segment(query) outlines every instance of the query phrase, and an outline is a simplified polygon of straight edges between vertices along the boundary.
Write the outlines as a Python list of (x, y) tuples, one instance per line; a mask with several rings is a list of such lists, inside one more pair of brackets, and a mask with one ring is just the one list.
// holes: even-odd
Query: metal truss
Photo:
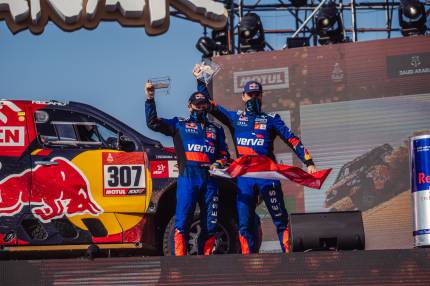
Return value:
[[(319, 8), (324, 0), (308, 0), (306, 6), (296, 7), (288, 0), (216, 0), (224, 4), (228, 12), (228, 21), (227, 28), (229, 32), (229, 45), (230, 53), (235, 53), (240, 51), (240, 47), (238, 43), (238, 25), (241, 19), (246, 13), (253, 12), (257, 14), (263, 14), (267, 16), (284, 13), (285, 17), (290, 18), (289, 25), (281, 29), (265, 29), (265, 35), (275, 34), (284, 35), (285, 39), (288, 37), (305, 37), (310, 39), (312, 45), (317, 45), (317, 36), (315, 30), (315, 18), (312, 16), (317, 13)], [(400, 28), (397, 22), (397, 11), (400, 4), (399, 0), (366, 1), (354, 0), (336, 0), (337, 7), (341, 14), (343, 21), (345, 34), (348, 35), (347, 40), (354, 42), (359, 41), (359, 33), (385, 33), (386, 38), (391, 38), (394, 32), (399, 32)], [(384, 25), (377, 27), (372, 27), (368, 20), (357, 17), (358, 12), (361, 14), (366, 12), (380, 12), (373, 15), (381, 18), (385, 18)], [(187, 19), (176, 11), (172, 11), (171, 15)], [(272, 45), (266, 40), (266, 49), (274, 50)], [(426, 0), (425, 5), (430, 5), (430, 0)], [(429, 15), (430, 9), (427, 7), (427, 16)], [(207, 31), (204, 27), (204, 34), (207, 35)]]

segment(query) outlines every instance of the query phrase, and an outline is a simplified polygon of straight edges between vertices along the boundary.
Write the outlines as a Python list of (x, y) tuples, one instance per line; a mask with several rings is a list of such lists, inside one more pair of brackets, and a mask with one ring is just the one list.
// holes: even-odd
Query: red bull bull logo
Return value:
[(12, 216), (19, 213), (27, 204), (32, 208), (32, 212), (34, 216), (43, 222), (50, 222), (51, 220), (60, 218), (64, 216), (70, 217), (85, 214), (98, 215), (104, 211), (92, 197), (87, 179), (75, 165), (66, 158), (56, 157), (50, 160), (55, 164), (47, 166), (38, 166), (31, 171), (30, 169), (19, 174), (10, 176), (4, 179), (0, 183), (0, 216)]
[(31, 179), (31, 170), (29, 169), (19, 174), (15, 174), (7, 177), (0, 182), (0, 216), (11, 216), (16, 214), (21, 211), (25, 204), (28, 204), (29, 200), (30, 187)]

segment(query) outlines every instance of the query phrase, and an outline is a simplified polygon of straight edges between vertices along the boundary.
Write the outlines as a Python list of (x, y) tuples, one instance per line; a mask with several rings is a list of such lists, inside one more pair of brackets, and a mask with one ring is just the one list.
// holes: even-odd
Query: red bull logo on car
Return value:
[[(64, 158), (56, 157), (48, 161), (54, 164), (47, 166), (40, 165), (32, 170), (28, 169), (17, 175), (15, 174), (7, 177), (0, 182), (0, 216), (12, 216), (17, 214), (27, 205), (31, 207), (33, 215), (42, 222), (46, 223), (64, 216), (70, 217), (85, 214), (97, 215), (101, 214), (103, 210), (92, 197), (88, 182), (86, 178), (78, 168), (70, 161)], [(31, 193), (30, 190), (30, 181), (31, 183)]]
[[(173, 185), (179, 173), (174, 150), (158, 145), (153, 145), (153, 141), (123, 124), (114, 118), (95, 108), (75, 102), (71, 104), (54, 101), (0, 100), (0, 246), (3, 251), (30, 251), (57, 250), (69, 252), (74, 249), (85, 249), (91, 243), (102, 244), (107, 249), (144, 249), (151, 252), (162, 244), (157, 234), (159, 227), (154, 221), (152, 203), (167, 206), (171, 203), (160, 199), (165, 192), (175, 192), (174, 188), (167, 190), (166, 186)], [(129, 139), (130, 145), (114, 148), (99, 131), (104, 127)], [(196, 152), (191, 152), (196, 160), (208, 161), (208, 159)], [(88, 124), (97, 135), (89, 141)], [(19, 1), (12, 0), (8, 3), (18, 3)], [(76, 112), (84, 116), (75, 117)], [(96, 122), (104, 122), (102, 126)]]

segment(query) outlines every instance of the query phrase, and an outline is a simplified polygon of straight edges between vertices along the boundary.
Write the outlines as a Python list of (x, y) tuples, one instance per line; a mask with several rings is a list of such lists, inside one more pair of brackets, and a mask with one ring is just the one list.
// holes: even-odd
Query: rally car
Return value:
[[(405, 177), (408, 184), (407, 174), (407, 170), (401, 175), (391, 177), (390, 172), (389, 159), (395, 152), (393, 148), (390, 144), (383, 144), (357, 157), (351, 161), (344, 164), (340, 170), (334, 183), (326, 193), (325, 206), (332, 211), (357, 210), (365, 211), (384, 201), (400, 192), (405, 190)], [(397, 164), (401, 166), (406, 164)]]
[[(73, 102), (0, 100), (0, 253), (88, 250), (141, 250), (144, 254), (172, 254), (176, 182), (178, 174), (176, 158), (173, 150), (162, 146), (159, 142), (148, 138), (111, 116), (89, 105)], [(214, 253), (232, 253), (239, 251), (235, 206), (235, 186), (229, 181), (220, 181), (220, 221)], [(196, 254), (199, 223), (197, 215), (190, 228), (189, 253)]]

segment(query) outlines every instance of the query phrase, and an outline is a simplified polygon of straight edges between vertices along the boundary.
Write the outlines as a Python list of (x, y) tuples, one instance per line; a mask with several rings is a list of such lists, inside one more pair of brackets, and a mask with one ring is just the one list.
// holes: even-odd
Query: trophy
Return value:
[(166, 76), (161, 76), (163, 77), (158, 77), (150, 78), (149, 81), (152, 82), (155, 94), (153, 95), (157, 96), (164, 95), (168, 95), (170, 91), (170, 87), (171, 81), (170, 77)]
[(220, 66), (216, 64), (208, 59), (204, 59), (198, 66), (199, 66), (201, 71), (198, 76), (196, 76), (198, 80), (200, 80), (208, 84), (213, 78), (220, 69)]

